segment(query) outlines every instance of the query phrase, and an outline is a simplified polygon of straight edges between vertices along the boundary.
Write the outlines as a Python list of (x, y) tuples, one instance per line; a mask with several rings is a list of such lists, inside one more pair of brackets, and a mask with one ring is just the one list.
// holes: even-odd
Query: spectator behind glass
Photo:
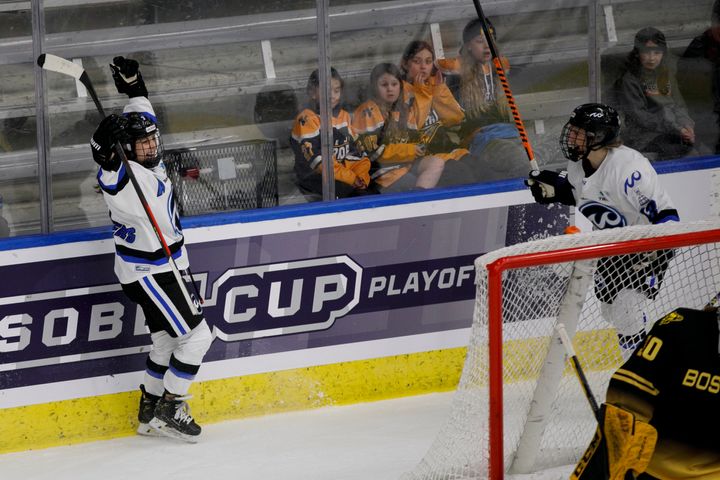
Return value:
[[(343, 80), (335, 69), (331, 67), (331, 98), (333, 137), (333, 163), (336, 197), (341, 198), (377, 193), (371, 185), (369, 173), (370, 161), (358, 151), (349, 113), (339, 106), (343, 87)], [(320, 131), (321, 127), (319, 111), (319, 73), (316, 69), (309, 77), (307, 89), (310, 102), (296, 117), (293, 126), (290, 141), (295, 157), (294, 168), (300, 189), (322, 196), (322, 165)]]
[(701, 101), (702, 106), (708, 103), (703, 94), (711, 93), (713, 110), (716, 120), (717, 129), (715, 133), (715, 153), (720, 153), (720, 0), (716, 0), (712, 8), (711, 27), (698, 36), (694, 38), (683, 54), (678, 63), (678, 76), (683, 78), (681, 86), (687, 87), (683, 91), (687, 98), (689, 93), (702, 96)]
[(417, 40), (409, 43), (403, 53), (400, 64), (404, 82), (403, 86), (405, 99), (409, 105), (411, 116), (420, 132), (421, 142), (425, 144), (429, 153), (441, 158), (446, 162), (440, 186), (474, 182), (474, 175), (465, 162), (470, 162), (469, 151), (464, 148), (459, 148), (460, 140), (458, 132), (464, 117), (464, 112), (443, 80), (442, 74), (434, 66), (435, 59), (432, 46), (424, 41)]
[[(498, 79), (496, 75), (489, 46), (482, 28), (482, 23), (478, 18), (469, 22), (465, 27), (462, 34), (463, 41), (459, 59), (442, 60), (438, 62), (440, 66), (448, 75), (448, 85), (465, 112), (465, 118), (460, 131), (460, 137), (463, 145), (467, 146), (473, 159), (472, 168), (478, 180), (487, 181), (526, 176), (528, 168), (527, 158)], [(494, 39), (496, 35), (494, 26), (488, 20), (488, 27)], [(506, 59), (502, 58), (504, 70), (509, 72), (509, 65)]]
[(680, 94), (674, 77), (668, 66), (666, 38), (662, 32), (651, 26), (638, 31), (635, 37), (633, 50), (628, 54), (625, 67), (625, 71), (615, 84), (615, 91), (619, 108), (624, 112), (626, 122), (624, 139), (629, 146), (647, 154), (653, 154), (659, 160), (683, 157), (694, 152), (695, 137), (694, 124), (688, 113), (683, 99)]
[(371, 98), (359, 106), (354, 112), (352, 127), (359, 137), (359, 142), (373, 161), (371, 171), (373, 179), (379, 186), (381, 192), (396, 192), (417, 189), (428, 189), (436, 186), (444, 169), (445, 161), (437, 156), (427, 155), (427, 147), (421, 143), (415, 120), (410, 118), (410, 110), (404, 100), (404, 92), (402, 74), (398, 67), (390, 63), (382, 63), (375, 66), (371, 72), (370, 79)]

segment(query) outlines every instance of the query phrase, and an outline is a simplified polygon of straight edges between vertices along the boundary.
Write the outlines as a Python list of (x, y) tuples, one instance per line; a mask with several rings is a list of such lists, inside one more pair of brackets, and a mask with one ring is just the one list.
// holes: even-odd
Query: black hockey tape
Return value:
[(73, 77), (74, 78), (79, 80), (85, 71), (83, 67), (63, 58), (50, 54), (41, 54), (37, 60), (37, 65), (45, 70), (52, 71)]

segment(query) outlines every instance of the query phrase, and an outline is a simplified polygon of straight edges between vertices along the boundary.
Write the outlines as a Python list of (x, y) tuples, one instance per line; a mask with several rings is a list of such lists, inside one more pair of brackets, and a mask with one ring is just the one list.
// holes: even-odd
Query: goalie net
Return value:
[[(630, 336), (626, 349), (621, 348), (618, 332), (631, 333), (639, 326), (647, 332), (654, 321), (677, 307), (702, 308), (720, 289), (720, 222), (697, 222), (623, 228), (549, 238), (508, 247), (486, 254), (476, 260), (476, 299), (470, 340), (460, 384), (453, 398), (450, 416), (422, 460), (403, 480), (511, 478), (567, 478), (595, 432), (596, 422), (572, 369), (566, 366), (564, 352), (553, 330), (558, 321), (565, 323), (598, 403), (602, 403), (610, 377), (639, 340)], [(608, 277), (614, 285), (632, 288), (608, 290)], [(613, 303), (610, 309), (597, 297)], [(527, 475), (543, 471), (547, 476)]]

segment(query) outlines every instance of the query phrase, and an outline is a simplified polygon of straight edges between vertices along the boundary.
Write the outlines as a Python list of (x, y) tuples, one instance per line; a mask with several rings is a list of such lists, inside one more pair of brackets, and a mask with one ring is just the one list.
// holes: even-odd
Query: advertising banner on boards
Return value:
[[(204, 363), (221, 360), (465, 328), (471, 325), (474, 294), (473, 260), (482, 253), (550, 232), (567, 210), (530, 205), (516, 205), (360, 223), (229, 239), (214, 239), (210, 228), (205, 241), (190, 243), (188, 250), (197, 287), (205, 299), (203, 311), (216, 336)], [(81, 250), (74, 256), (0, 267), (0, 275), (8, 281), (0, 298), (0, 389), (12, 388), (143, 370), (150, 343), (141, 310), (127, 300), (113, 274), (113, 253), (84, 256)], [(546, 219), (539, 225), (535, 220), (540, 216)]]

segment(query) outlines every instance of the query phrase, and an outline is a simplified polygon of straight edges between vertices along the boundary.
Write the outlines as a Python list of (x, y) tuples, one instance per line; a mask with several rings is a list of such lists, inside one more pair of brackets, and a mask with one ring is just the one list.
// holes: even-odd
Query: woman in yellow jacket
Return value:
[(441, 74), (435, 67), (435, 58), (431, 45), (424, 41), (411, 41), (405, 49), (400, 64), (403, 74), (407, 102), (416, 122), (416, 125), (430, 152), (447, 162), (440, 186), (474, 182), (477, 178), (471, 166), (476, 163), (469, 154), (469, 149), (461, 147), (461, 139), (458, 133), (465, 119), (465, 113), (445, 83)]
[(373, 162), (371, 173), (374, 182), (379, 185), (382, 192), (393, 192), (432, 188), (437, 185), (443, 171), (445, 163), (444, 159), (428, 154), (426, 145), (422, 143), (417, 129), (414, 111), (410, 110), (404, 99), (402, 75), (398, 67), (390, 63), (381, 63), (374, 67), (370, 76), (370, 84), (371, 98), (359, 106), (354, 113), (352, 126), (362, 147), (369, 155)]

